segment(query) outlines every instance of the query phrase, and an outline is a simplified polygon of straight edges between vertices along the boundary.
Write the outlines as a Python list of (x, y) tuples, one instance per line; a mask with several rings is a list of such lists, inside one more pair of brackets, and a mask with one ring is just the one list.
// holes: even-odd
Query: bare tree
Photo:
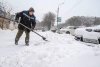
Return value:
[(68, 26), (88, 26), (86, 27), (96, 25), (100, 24), (100, 17), (96, 18), (95, 17), (91, 17), (79, 16), (76, 16), (72, 17), (70, 19), (66, 20), (65, 25)]
[(52, 25), (53, 26), (54, 26), (55, 18), (56, 17), (54, 13), (50, 12), (49, 12), (46, 14), (45, 15), (42, 22), (43, 26), (43, 27), (48, 28), (49, 31)]
[[(6, 2), (0, 2), (0, 16), (2, 17), (9, 18), (10, 20), (10, 16), (11, 14), (12, 8), (10, 7), (9, 6)], [(0, 26), (3, 30), (4, 26), (5, 28), (9, 28), (10, 21), (9, 23), (9, 21), (4, 19), (5, 18), (0, 18)]]
[(100, 25), (100, 18), (96, 17), (95, 18), (94, 25)]

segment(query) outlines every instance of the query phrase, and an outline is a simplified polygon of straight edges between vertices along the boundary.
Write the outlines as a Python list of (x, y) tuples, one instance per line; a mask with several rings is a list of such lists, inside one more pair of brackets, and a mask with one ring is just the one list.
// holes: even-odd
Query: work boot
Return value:
[(27, 41), (25, 45), (28, 46), (29, 46), (29, 42)]
[(15, 41), (15, 45), (18, 45), (18, 41), (16, 39)]
[(24, 44), (27, 46), (29, 46), (29, 43)]

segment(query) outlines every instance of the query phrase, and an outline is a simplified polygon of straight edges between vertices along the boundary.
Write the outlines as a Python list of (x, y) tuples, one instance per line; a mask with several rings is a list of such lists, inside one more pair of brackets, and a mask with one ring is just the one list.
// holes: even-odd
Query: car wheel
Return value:
[(83, 41), (83, 37), (80, 37), (80, 41), (84, 42)]
[(100, 44), (100, 39), (98, 39), (98, 43)]
[(68, 32), (67, 30), (66, 34), (70, 34), (69, 30)]
[(78, 41), (79, 39), (76, 35), (74, 39)]

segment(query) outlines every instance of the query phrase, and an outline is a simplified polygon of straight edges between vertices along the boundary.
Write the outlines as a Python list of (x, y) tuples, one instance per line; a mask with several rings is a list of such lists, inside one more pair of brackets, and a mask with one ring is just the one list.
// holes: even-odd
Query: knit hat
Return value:
[(32, 8), (29, 8), (29, 12), (34, 12), (34, 8), (30, 7)]

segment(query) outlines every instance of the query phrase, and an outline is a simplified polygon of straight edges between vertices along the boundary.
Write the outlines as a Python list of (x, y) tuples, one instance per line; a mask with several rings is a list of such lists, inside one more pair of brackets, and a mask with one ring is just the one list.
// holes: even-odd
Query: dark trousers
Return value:
[(25, 31), (26, 36), (25, 39), (25, 43), (29, 43), (30, 32), (25, 29), (26, 30), (21, 30), (19, 29), (16, 36), (15, 41), (16, 42), (18, 42), (24, 31)]

